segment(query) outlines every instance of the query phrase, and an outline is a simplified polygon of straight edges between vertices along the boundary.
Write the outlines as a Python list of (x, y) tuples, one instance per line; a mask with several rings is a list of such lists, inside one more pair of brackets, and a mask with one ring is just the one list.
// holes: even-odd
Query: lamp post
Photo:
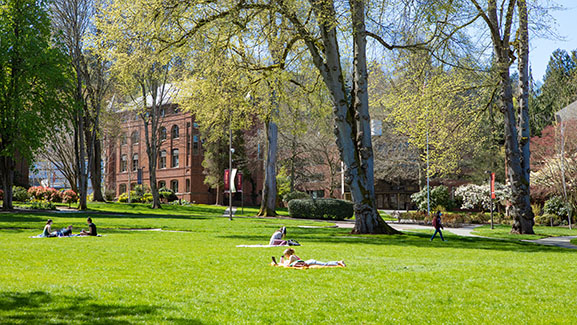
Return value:
[(228, 173), (229, 179), (229, 220), (233, 221), (232, 202), (232, 186), (234, 179), (233, 181), (232, 168), (232, 155), (233, 151), (232, 144), (232, 133), (231, 122), (232, 118), (229, 113), (229, 175)]

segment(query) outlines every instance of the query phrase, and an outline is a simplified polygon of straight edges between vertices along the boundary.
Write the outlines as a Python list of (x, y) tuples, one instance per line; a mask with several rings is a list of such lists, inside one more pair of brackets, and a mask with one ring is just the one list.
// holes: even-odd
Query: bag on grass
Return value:
[(302, 245), (295, 240), (291, 239), (289, 239), (287, 243), (288, 243), (289, 246), (300, 246)]

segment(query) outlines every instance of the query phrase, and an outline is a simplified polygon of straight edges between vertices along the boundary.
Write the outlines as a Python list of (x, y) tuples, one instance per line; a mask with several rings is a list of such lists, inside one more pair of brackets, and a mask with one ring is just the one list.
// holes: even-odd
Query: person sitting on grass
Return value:
[(59, 237), (63, 237), (68, 236), (68, 237), (72, 235), (72, 230), (73, 226), (71, 225), (70, 224), (67, 228), (62, 228), (57, 234)]
[(51, 226), (53, 222), (51, 219), (48, 219), (46, 224), (43, 230), (41, 237), (55, 237), (57, 236), (57, 232), (56, 231), (52, 231)]
[(89, 217), (88, 216), (87, 221), (89, 229), (90, 230), (86, 231), (83, 228), (82, 230), (79, 234), (79, 235), (84, 236), (97, 236), (97, 232), (95, 224), (93, 223), (91, 218)]
[(269, 245), (274, 246), (283, 246), (287, 244), (287, 241), (283, 240), (286, 235), (286, 229), (284, 226), (274, 232), (270, 239), (269, 244)]
[[(283, 253), (283, 255), (280, 260), (280, 264), (286, 267), (307, 267), (315, 265), (327, 267), (334, 267), (338, 266), (345, 267), (346, 265), (343, 260), (339, 261), (322, 262), (312, 259), (307, 260), (303, 260), (294, 254), (296, 253), (293, 248), (287, 248)], [(273, 261), (274, 265), (278, 265), (275, 258), (273, 257)]]

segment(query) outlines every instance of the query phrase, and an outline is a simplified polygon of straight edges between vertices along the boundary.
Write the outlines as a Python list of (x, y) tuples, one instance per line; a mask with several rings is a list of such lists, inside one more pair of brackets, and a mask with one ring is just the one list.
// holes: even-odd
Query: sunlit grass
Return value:
[(490, 229), (490, 225), (485, 225), (474, 229), (473, 234), (481, 235), (481, 236), (504, 239), (516, 240), (520, 240), (529, 239), (529, 240), (538, 239), (555, 236), (577, 236), (577, 229), (571, 229), (571, 230), (567, 227), (556, 227), (536, 226), (532, 229), (534, 229), (535, 235), (523, 235), (511, 234), (511, 226), (507, 225), (495, 225), (494, 229)]
[[(577, 284), (570, 275), (577, 271), (577, 251), (519, 242), (461, 237), (447, 233), (448, 242), (429, 241), (430, 234), (410, 234), (394, 236), (362, 236), (349, 234), (350, 229), (332, 228), (302, 228), (298, 225), (328, 225), (326, 223), (303, 220), (239, 217), (230, 222), (219, 210), (169, 214), (103, 214), (107, 209), (101, 207), (94, 219), (104, 237), (35, 239), (28, 237), (40, 233), (46, 217), (54, 219), (56, 227), (70, 223), (83, 227), (87, 213), (35, 214), (0, 214), (0, 323), (156, 323), (216, 324), (229, 323), (336, 323), (340, 324), (427, 323), (576, 323), (574, 300)], [(348, 268), (297, 270), (277, 268), (268, 265), (272, 255), (279, 256), (284, 248), (237, 248), (237, 244), (266, 244), (274, 229), (284, 225), (288, 227), (288, 237), (298, 240), (304, 246), (295, 248), (299, 257), (323, 260), (345, 259)], [(159, 228), (183, 232), (128, 231), (123, 228)]]

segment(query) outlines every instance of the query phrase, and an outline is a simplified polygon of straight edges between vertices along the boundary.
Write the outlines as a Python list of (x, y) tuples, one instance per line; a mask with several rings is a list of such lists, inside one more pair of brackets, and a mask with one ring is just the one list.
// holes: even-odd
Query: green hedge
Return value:
[(294, 199), (288, 202), (288, 207), (289, 215), (294, 218), (315, 219), (342, 220), (353, 217), (354, 211), (352, 202), (335, 199)]

